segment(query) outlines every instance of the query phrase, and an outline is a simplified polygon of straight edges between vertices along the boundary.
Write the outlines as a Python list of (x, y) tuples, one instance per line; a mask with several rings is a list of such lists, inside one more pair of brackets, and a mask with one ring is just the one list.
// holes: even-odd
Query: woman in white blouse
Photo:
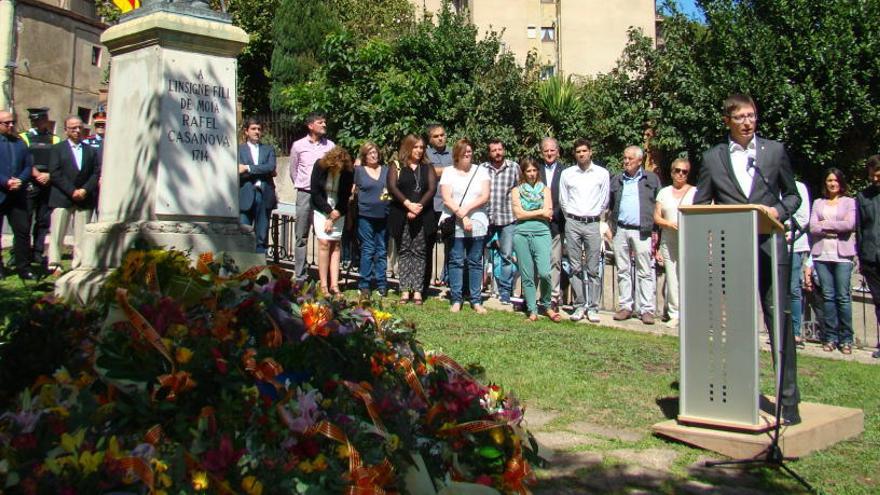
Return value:
[(662, 229), (657, 259), (664, 266), (666, 277), (666, 290), (665, 294), (670, 318), (666, 325), (675, 328), (679, 323), (679, 276), (678, 264), (679, 260), (678, 237), (678, 206), (692, 205), (696, 189), (687, 182), (691, 167), (690, 162), (684, 158), (677, 158), (671, 166), (672, 185), (662, 188), (657, 194), (654, 216), (655, 224)]
[(463, 298), (463, 275), (465, 263), (467, 262), (469, 295), (472, 308), (479, 314), (486, 313), (481, 297), (483, 266), (483, 253), (488, 227), (488, 216), (485, 208), (490, 196), (490, 177), (486, 169), (473, 164), (472, 159), (473, 152), (471, 143), (465, 139), (460, 139), (453, 147), (453, 167), (442, 175), (439, 184), (444, 207), (440, 222), (451, 216), (455, 216), (455, 229), (452, 247), (449, 256), (448, 270), (452, 305), (449, 311), (456, 312), (460, 311)]

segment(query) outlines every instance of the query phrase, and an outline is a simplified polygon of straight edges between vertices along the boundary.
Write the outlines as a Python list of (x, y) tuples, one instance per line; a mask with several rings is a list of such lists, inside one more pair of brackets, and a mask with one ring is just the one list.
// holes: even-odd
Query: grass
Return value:
[[(528, 406), (560, 413), (555, 423), (562, 424), (582, 420), (609, 427), (648, 433), (652, 424), (667, 419), (661, 406), (678, 396), (678, 338), (632, 332), (588, 325), (554, 324), (544, 320), (534, 324), (526, 323), (522, 314), (495, 312), (481, 318), (466, 308), (459, 314), (450, 314), (445, 303), (434, 300), (422, 307), (402, 306), (395, 312), (416, 324), (419, 338), (429, 349), (441, 350), (463, 364), (478, 363), (485, 368), (487, 379), (514, 391)], [(865, 432), (859, 438), (841, 443), (787, 464), (822, 493), (863, 494), (880, 492), (880, 366), (799, 355), (798, 367), (802, 400), (863, 409), (865, 416)], [(679, 455), (672, 471), (684, 479), (689, 477), (687, 467), (707, 452), (646, 434), (641, 441), (633, 443), (614, 441), (594, 446), (598, 451), (622, 448), (662, 448), (675, 450)], [(751, 473), (758, 478), (759, 492), (799, 492), (799, 486), (783, 473), (769, 469), (757, 469)], [(772, 375), (769, 353), (762, 353), (762, 390), (772, 392)]]

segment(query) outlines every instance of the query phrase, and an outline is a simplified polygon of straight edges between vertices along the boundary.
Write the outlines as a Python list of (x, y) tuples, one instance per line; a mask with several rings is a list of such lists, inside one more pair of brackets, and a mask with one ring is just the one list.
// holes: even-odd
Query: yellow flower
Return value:
[(107, 453), (109, 457), (114, 459), (118, 459), (122, 457), (121, 453), (119, 449), (119, 443), (117, 437), (115, 436), (111, 436), (108, 442)]
[(150, 460), (153, 470), (158, 473), (164, 473), (168, 468), (168, 464), (158, 459), (155, 458)]
[(328, 468), (328, 464), (326, 458), (323, 454), (319, 454), (312, 462), (313, 467), (315, 471), (323, 471)]
[(244, 491), (247, 495), (262, 495), (263, 487), (262, 483), (254, 476), (247, 476), (241, 481), (241, 486)]
[(85, 435), (86, 431), (82, 428), (77, 430), (74, 434), (63, 433), (61, 440), (61, 445), (64, 451), (71, 453), (75, 453), (84, 440)]
[(182, 338), (188, 334), (188, 330), (187, 327), (181, 324), (173, 324), (168, 327), (167, 334), (175, 338)]
[(209, 485), (208, 474), (204, 471), (195, 471), (192, 476), (192, 485), (194, 489), (198, 491), (202, 491), (207, 489)]
[(193, 352), (189, 349), (185, 347), (178, 347), (175, 352), (175, 360), (180, 364), (186, 364), (191, 360), (193, 356)]
[(322, 408), (327, 409), (332, 405), (332, 400), (328, 398), (329, 399), (324, 399), (321, 403)]
[(63, 384), (68, 384), (72, 381), (71, 377), (66, 369), (62, 367), (57, 370), (53, 375), (53, 377), (58, 383)]
[(82, 467), (83, 473), (88, 474), (96, 472), (98, 468), (103, 462), (104, 456), (104, 452), (84, 452), (80, 455), (79, 462), (80, 466)]
[(173, 483), (172, 478), (166, 474), (160, 474), (158, 478), (158, 479), (160, 486), (167, 487), (171, 487)]
[(173, 345), (173, 343), (171, 339), (166, 337), (167, 338), (162, 338), (161, 341), (164, 345), (166, 349), (171, 349)]
[(390, 320), (392, 316), (391, 313), (378, 310), (373, 310), (373, 316), (376, 322), (377, 326), (381, 326), (384, 322)]
[(392, 452), (398, 449), (400, 445), (400, 438), (396, 434), (392, 434), (387, 438), (387, 443), (389, 451)]
[(336, 451), (337, 457), (341, 459), (345, 459), (349, 457), (350, 455), (350, 450), (346, 444), (341, 444), (337, 446)]
[(489, 434), (495, 444), (500, 446), (504, 444), (505, 439), (505, 435), (503, 429), (499, 427), (500, 428), (494, 428), (490, 430)]
[(307, 460), (306, 461), (302, 461), (297, 465), (298, 469), (304, 473), (308, 474), (314, 471), (314, 469), (311, 462)]

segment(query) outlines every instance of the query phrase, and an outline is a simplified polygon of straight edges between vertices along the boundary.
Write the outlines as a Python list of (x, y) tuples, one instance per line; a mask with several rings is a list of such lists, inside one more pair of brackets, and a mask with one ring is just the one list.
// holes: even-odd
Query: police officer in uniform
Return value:
[(20, 133), (20, 137), (28, 147), (33, 161), (33, 180), (29, 183), (27, 193), (27, 201), (29, 225), (32, 230), (33, 240), (32, 246), (33, 252), (31, 261), (45, 267), (46, 261), (43, 254), (46, 238), (50, 225), (51, 212), (48, 205), (50, 190), (50, 175), (48, 169), (49, 160), (52, 146), (60, 142), (60, 138), (52, 133), (52, 124), (49, 119), (49, 109), (45, 107), (27, 108), (32, 127), (24, 132)]
[(102, 152), (106, 127), (106, 112), (98, 112), (93, 115), (93, 122), (94, 134), (83, 140), (83, 143), (97, 150), (100, 155)]

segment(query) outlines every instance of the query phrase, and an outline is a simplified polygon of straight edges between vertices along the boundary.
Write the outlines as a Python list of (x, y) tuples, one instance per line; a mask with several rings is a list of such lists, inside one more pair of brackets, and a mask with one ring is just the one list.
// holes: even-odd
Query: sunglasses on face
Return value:
[(677, 168), (672, 170), (672, 174), (681, 174), (686, 175), (690, 172), (688, 171), (690, 170)]

